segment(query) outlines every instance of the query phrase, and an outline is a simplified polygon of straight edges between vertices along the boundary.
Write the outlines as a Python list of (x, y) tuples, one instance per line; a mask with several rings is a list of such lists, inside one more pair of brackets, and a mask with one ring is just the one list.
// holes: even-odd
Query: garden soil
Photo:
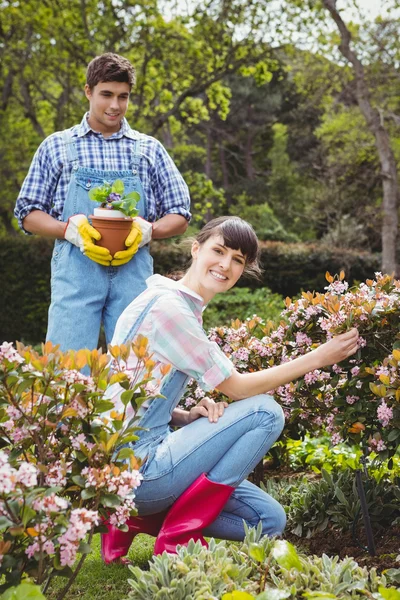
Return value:
[(375, 532), (374, 537), (376, 549), (376, 555), (372, 557), (367, 548), (367, 542), (364, 530), (360, 528), (357, 534), (359, 538), (359, 543), (353, 539), (352, 532), (340, 532), (336, 530), (326, 530), (316, 534), (311, 539), (300, 538), (292, 534), (285, 532), (284, 538), (291, 542), (300, 550), (312, 555), (319, 555), (326, 554), (330, 556), (338, 555), (343, 560), (346, 556), (353, 557), (360, 566), (370, 568), (375, 567), (379, 573), (386, 569), (393, 568), (400, 569), (400, 527), (392, 527), (380, 532)]

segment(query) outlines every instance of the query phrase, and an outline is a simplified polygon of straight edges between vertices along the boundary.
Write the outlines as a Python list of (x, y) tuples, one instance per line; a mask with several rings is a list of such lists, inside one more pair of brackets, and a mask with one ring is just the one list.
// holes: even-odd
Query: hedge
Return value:
[[(0, 238), (0, 279), (2, 286), (0, 297), (0, 340), (13, 341), (17, 339), (36, 344), (45, 339), (47, 313), (50, 296), (50, 262), (53, 243), (46, 239), (29, 236), (17, 236)], [(344, 268), (346, 274), (346, 278), (350, 283), (372, 277), (375, 271), (379, 270), (380, 257), (368, 253), (324, 246), (316, 244), (287, 244), (280, 242), (263, 242), (262, 247), (263, 280), (259, 283), (245, 278), (240, 285), (251, 288), (268, 287), (273, 292), (288, 296), (294, 296), (302, 290), (315, 290), (322, 291), (326, 283), (324, 274), (327, 270), (334, 274)], [(188, 253), (175, 244), (155, 242), (152, 247), (155, 272), (164, 274), (171, 271), (183, 269), (187, 264)], [(79, 315), (77, 315), (77, 326), (79, 326)]]

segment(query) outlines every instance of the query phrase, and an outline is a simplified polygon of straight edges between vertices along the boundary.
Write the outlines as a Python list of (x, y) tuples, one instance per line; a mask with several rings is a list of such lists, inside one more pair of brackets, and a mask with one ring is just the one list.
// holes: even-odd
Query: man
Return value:
[[(60, 346), (62, 350), (97, 347), (101, 321), (104, 325), (107, 344), (111, 341), (117, 319), (129, 303), (146, 288), (145, 281), (153, 273), (152, 260), (149, 251), (149, 240), (166, 238), (181, 234), (186, 230), (190, 214), (190, 201), (187, 186), (172, 160), (164, 148), (156, 139), (132, 130), (124, 117), (128, 107), (130, 93), (135, 81), (135, 70), (128, 60), (116, 54), (107, 53), (93, 59), (88, 65), (85, 93), (89, 103), (89, 112), (85, 114), (80, 124), (62, 132), (54, 133), (43, 141), (36, 153), (17, 200), (15, 214), (22, 229), (26, 232), (56, 239), (51, 266), (51, 301), (48, 324), (47, 339)], [(123, 179), (126, 194), (135, 190), (141, 195), (138, 205), (140, 217), (135, 218), (125, 244), (127, 249), (112, 256), (107, 249), (95, 245), (101, 234), (91, 226), (87, 218), (97, 204), (89, 199), (88, 193), (91, 188), (117, 179)]]

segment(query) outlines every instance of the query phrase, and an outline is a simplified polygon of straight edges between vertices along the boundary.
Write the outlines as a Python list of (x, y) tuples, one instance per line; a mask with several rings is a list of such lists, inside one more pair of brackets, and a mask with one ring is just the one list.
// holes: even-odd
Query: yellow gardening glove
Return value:
[(128, 249), (122, 251), (116, 252), (111, 263), (112, 266), (119, 266), (124, 264), (130, 261), (134, 255), (138, 251), (139, 245), (142, 239), (142, 232), (140, 227), (134, 220), (129, 234), (125, 241), (125, 245), (126, 245)]
[(95, 228), (91, 226), (86, 216), (82, 214), (78, 214), (69, 218), (64, 233), (64, 238), (79, 248), (83, 254), (93, 261), (104, 266), (108, 266), (111, 264), (112, 256), (108, 249), (95, 245), (93, 241), (101, 239), (101, 234)]

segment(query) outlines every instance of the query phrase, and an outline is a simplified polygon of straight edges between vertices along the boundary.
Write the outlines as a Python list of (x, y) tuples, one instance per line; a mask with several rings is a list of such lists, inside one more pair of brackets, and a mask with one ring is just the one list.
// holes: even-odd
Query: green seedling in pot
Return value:
[(89, 198), (94, 201), (99, 202), (101, 207), (110, 210), (118, 210), (129, 217), (134, 217), (138, 215), (139, 211), (137, 208), (137, 204), (140, 199), (140, 195), (138, 192), (134, 191), (124, 195), (124, 184), (122, 180), (116, 180), (111, 184), (106, 182), (101, 186), (93, 188), (89, 191)]

